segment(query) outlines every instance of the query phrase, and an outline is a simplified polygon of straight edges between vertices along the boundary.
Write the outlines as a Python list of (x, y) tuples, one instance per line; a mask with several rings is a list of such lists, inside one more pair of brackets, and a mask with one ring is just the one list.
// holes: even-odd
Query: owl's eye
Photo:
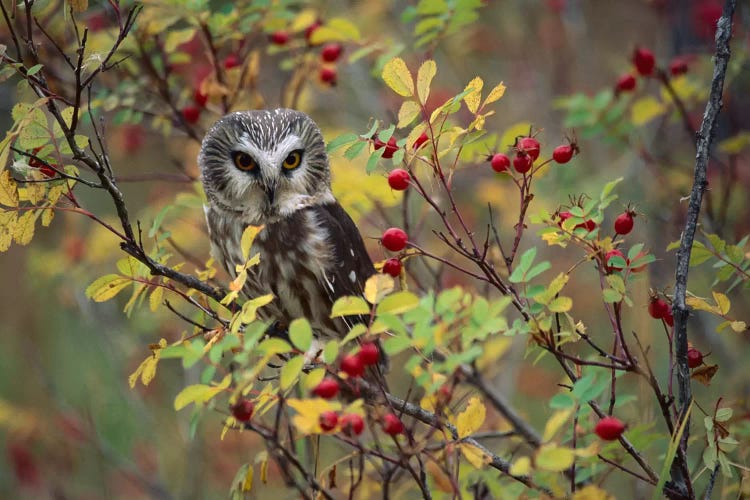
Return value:
[(253, 158), (249, 154), (242, 152), (233, 152), (232, 155), (234, 162), (235, 166), (239, 169), (245, 171), (253, 171), (257, 166), (257, 164)]
[(288, 155), (285, 159), (282, 164), (285, 169), (290, 170), (297, 168), (301, 164), (302, 154), (300, 150), (295, 150)]

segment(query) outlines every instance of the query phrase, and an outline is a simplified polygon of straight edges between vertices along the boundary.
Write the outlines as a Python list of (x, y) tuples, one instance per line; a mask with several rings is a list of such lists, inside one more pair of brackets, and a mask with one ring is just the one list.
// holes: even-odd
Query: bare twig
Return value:
[[(674, 337), (677, 366), (677, 372), (679, 411), (678, 420), (683, 418), (692, 399), (689, 368), (687, 362), (687, 320), (689, 312), (686, 303), (686, 296), (690, 257), (701, 208), (702, 198), (707, 186), (707, 167), (709, 154), (715, 131), (718, 115), (722, 106), (722, 95), (725, 76), (731, 52), (729, 44), (731, 36), (732, 19), (736, 5), (736, 0), (726, 0), (723, 13), (717, 24), (716, 39), (716, 52), (710, 93), (697, 139), (693, 187), (692, 187), (685, 225), (677, 255), (675, 290), (673, 301)], [(672, 486), (688, 497), (693, 497), (692, 486), (689, 477), (685, 477), (679, 454), (671, 467)], [(689, 423), (682, 436), (680, 446), (686, 453), (689, 434)]]

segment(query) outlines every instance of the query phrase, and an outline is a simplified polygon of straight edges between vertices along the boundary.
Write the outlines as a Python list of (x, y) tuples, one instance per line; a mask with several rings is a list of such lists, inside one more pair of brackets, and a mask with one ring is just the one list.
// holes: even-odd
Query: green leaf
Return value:
[(397, 354), (410, 347), (412, 341), (409, 337), (400, 335), (388, 338), (383, 344), (383, 348), (386, 354), (393, 355)]
[(230, 384), (232, 376), (228, 373), (219, 385), (215, 387), (201, 384), (191, 385), (186, 387), (175, 397), (174, 406), (175, 410), (179, 410), (191, 403), (200, 404), (204, 404), (221, 392), (228, 388)]
[(353, 315), (370, 315), (370, 306), (362, 297), (350, 296), (346, 296), (338, 298), (333, 305), (330, 317), (332, 318)]
[(303, 318), (294, 319), (289, 326), (289, 337), (292, 343), (296, 348), (304, 353), (308, 351), (312, 345), (313, 335), (312, 329), (307, 319)]
[(281, 369), (279, 383), (281, 390), (286, 390), (293, 385), (299, 376), (304, 366), (305, 360), (305, 355), (299, 355), (287, 361)]
[[(621, 177), (607, 183), (602, 190), (600, 197), (600, 200), (603, 200), (607, 198), (618, 184), (624, 179)], [(572, 208), (571, 211), (572, 213)]]
[(28, 69), (26, 73), (27, 76), (31, 76), (37, 73), (42, 69), (43, 65), (41, 64), (36, 64)]
[(327, 151), (329, 154), (342, 147), (352, 143), (358, 139), (357, 134), (351, 133), (347, 133), (338, 136), (327, 144)]
[(602, 291), (604, 301), (608, 303), (616, 303), (622, 301), (623, 295), (615, 290), (610, 288), (607, 288)]
[(662, 496), (663, 488), (670, 476), (669, 472), (687, 423), (693, 407), (693, 402), (691, 402), (684, 414), (684, 415), (678, 429), (676, 429), (674, 434), (671, 439), (661, 471), (658, 482), (652, 494), (652, 500), (659, 500)]
[(292, 347), (289, 343), (282, 339), (278, 338), (269, 338), (261, 342), (258, 346), (258, 350), (267, 356), (277, 354), (283, 354), (292, 351)]
[(109, 274), (96, 279), (92, 284), (88, 286), (85, 292), (85, 295), (96, 302), (104, 302), (114, 297), (132, 282), (130, 279), (116, 274)]
[(393, 314), (401, 314), (416, 308), (419, 304), (419, 298), (411, 292), (407, 291), (401, 291), (387, 296), (378, 304), (377, 309), (378, 314), (388, 313)]
[(553, 409), (567, 409), (573, 407), (575, 404), (575, 399), (568, 393), (559, 393), (551, 398), (550, 403), (550, 407)]
[(349, 147), (348, 147), (344, 153), (344, 157), (350, 160), (355, 159), (363, 150), (366, 146), (368, 142), (362, 141), (358, 141), (353, 144)]
[(338, 355), (339, 349), (339, 343), (335, 340), (331, 340), (325, 344), (323, 352), (323, 359), (327, 365), (335, 362)]
[(563, 313), (568, 311), (572, 308), (573, 300), (569, 297), (560, 296), (552, 300), (548, 306), (549, 310), (556, 313)]
[(542, 261), (531, 268), (525, 276), (524, 275), (524, 280), (528, 282), (529, 281), (540, 274), (551, 268), (551, 263), (548, 261)]

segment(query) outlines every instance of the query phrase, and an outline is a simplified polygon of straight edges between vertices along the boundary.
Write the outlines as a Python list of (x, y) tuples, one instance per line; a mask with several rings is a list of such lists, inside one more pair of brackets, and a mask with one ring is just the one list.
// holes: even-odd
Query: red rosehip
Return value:
[(321, 55), (322, 60), (329, 63), (334, 62), (339, 58), (342, 53), (343, 49), (342, 45), (338, 43), (329, 43), (322, 48)]
[(336, 426), (338, 422), (338, 414), (334, 411), (326, 411), (321, 413), (319, 417), (319, 424), (322, 430), (326, 432), (333, 430)]
[(560, 220), (560, 225), (568, 219), (572, 217), (572, 213), (568, 211), (563, 211), (558, 213)]
[(510, 160), (507, 155), (500, 153), (496, 153), (490, 157), (490, 162), (493, 170), (499, 173), (507, 171), (510, 165)]
[(382, 425), (385, 433), (394, 436), (400, 434), (404, 431), (404, 426), (402, 422), (396, 414), (390, 413), (384, 416)]
[(401, 228), (388, 228), (383, 234), (381, 240), (384, 247), (389, 250), (395, 252), (403, 250), (406, 246), (408, 239), (407, 235)]
[(519, 151), (515, 156), (513, 160), (513, 166), (516, 171), (520, 173), (525, 173), (527, 172), (532, 168), (533, 160), (530, 155)]
[(28, 445), (22, 442), (9, 440), (6, 447), (7, 454), (9, 465), (11, 465), (14, 473), (20, 485), (28, 487), (39, 487), (41, 474), (36, 461)]
[(616, 219), (614, 223), (614, 229), (617, 234), (627, 235), (632, 231), (634, 223), (634, 212), (627, 210), (627, 211), (619, 215)]
[(347, 414), (342, 416), (340, 420), (340, 425), (343, 433), (348, 436), (352, 437), (353, 436), (359, 435), (363, 432), (364, 428), (364, 420), (360, 415), (352, 413), (353, 414)]
[(369, 366), (377, 364), (380, 356), (379, 349), (376, 343), (372, 342), (362, 343), (358, 356), (362, 362), (365, 366)]
[(668, 303), (663, 299), (658, 297), (651, 297), (648, 308), (648, 311), (651, 317), (655, 319), (662, 319), (666, 317), (670, 312), (670, 307)]
[(625, 92), (629, 92), (635, 89), (636, 85), (636, 80), (633, 75), (628, 73), (619, 77), (616, 83), (615, 88), (616, 93)]
[(568, 144), (564, 144), (557, 147), (553, 150), (553, 158), (557, 163), (562, 164), (568, 163), (572, 158), (576, 149), (572, 145)]
[(290, 36), (288, 32), (283, 30), (279, 30), (272, 33), (269, 37), (270, 40), (273, 44), (281, 46), (286, 44), (290, 40)]
[(596, 222), (594, 220), (590, 219), (580, 224), (576, 225), (574, 229), (583, 228), (590, 232), (594, 230), (597, 226)]
[(242, 422), (246, 422), (250, 420), (252, 416), (254, 409), (254, 404), (250, 400), (244, 399), (240, 399), (237, 403), (231, 406), (231, 411), (232, 415), (237, 421)]
[(383, 153), (382, 158), (388, 159), (392, 158), (395, 152), (399, 149), (396, 143), (396, 139), (392, 136), (385, 145), (385, 149)]
[(606, 253), (605, 258), (605, 269), (608, 274), (614, 271), (622, 271), (623, 268), (615, 265), (609, 265), (609, 261), (612, 257), (616, 256), (620, 257), (625, 261), (625, 256), (619, 249), (614, 249)]
[(532, 137), (522, 137), (518, 142), (516, 146), (518, 151), (524, 152), (531, 157), (532, 161), (536, 160), (539, 156), (540, 152), (540, 145), (539, 141)]
[(332, 399), (338, 394), (339, 390), (339, 383), (335, 379), (331, 378), (325, 378), (312, 390), (313, 394), (324, 399)]
[(398, 168), (391, 171), (388, 177), (388, 183), (391, 188), (398, 191), (406, 190), (409, 186), (410, 175), (407, 171), (403, 169)]
[(383, 268), (383, 273), (387, 274), (395, 278), (400, 276), (402, 265), (401, 261), (397, 258), (390, 258), (384, 263)]
[(340, 366), (341, 370), (351, 377), (359, 377), (364, 374), (365, 366), (362, 359), (358, 356), (354, 355), (346, 355), (342, 360)]
[(429, 138), (426, 132), (423, 132), (414, 142), (412, 147), (415, 150), (419, 149)]
[(315, 30), (319, 28), (322, 24), (322, 21), (318, 20), (316, 20), (310, 25), (305, 29), (305, 38), (308, 42), (309, 43), (312, 35)]
[(337, 72), (335, 68), (327, 67), (321, 67), (319, 74), (319, 78), (321, 82), (331, 85), (331, 86), (336, 85), (337, 81)]
[(637, 47), (634, 51), (632, 61), (639, 74), (643, 76), (648, 76), (653, 73), (655, 66), (655, 58), (653, 53), (648, 49)]
[(208, 95), (201, 92), (200, 89), (196, 89), (194, 93), (193, 99), (196, 105), (200, 107), (204, 107), (206, 104), (208, 99)]
[(194, 124), (198, 122), (200, 115), (201, 110), (196, 106), (186, 106), (181, 112), (183, 117), (186, 122), (190, 124)]
[(692, 369), (700, 366), (703, 362), (703, 354), (697, 349), (690, 347), (687, 352), (687, 359), (688, 367)]
[(609, 441), (616, 440), (621, 436), (625, 429), (625, 425), (616, 417), (609, 416), (601, 419), (595, 427), (594, 431), (601, 439)]
[(227, 55), (223, 62), (224, 68), (228, 70), (236, 67), (240, 66), (241, 62), (239, 58), (236, 54), (231, 54)]
[(684, 74), (688, 72), (688, 66), (687, 62), (684, 58), (678, 57), (673, 59), (670, 63), (669, 68), (671, 75), (678, 76)]

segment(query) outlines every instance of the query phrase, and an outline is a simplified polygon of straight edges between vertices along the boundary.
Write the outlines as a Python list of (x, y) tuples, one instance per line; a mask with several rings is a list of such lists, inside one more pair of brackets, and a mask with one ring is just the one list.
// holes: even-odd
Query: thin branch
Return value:
[[(716, 38), (716, 50), (711, 88), (700, 129), (697, 135), (696, 158), (693, 182), (685, 225), (678, 252), (673, 303), (674, 328), (675, 334), (674, 338), (676, 355), (679, 409), (679, 420), (684, 417), (692, 398), (690, 381), (690, 373), (687, 361), (687, 320), (689, 312), (686, 303), (686, 296), (690, 257), (701, 208), (702, 198), (707, 186), (707, 167), (710, 149), (714, 137), (718, 115), (722, 106), (722, 95), (725, 76), (731, 52), (729, 44), (731, 36), (732, 19), (736, 5), (736, 0), (726, 0), (722, 15), (717, 24)], [(686, 495), (693, 496), (692, 487), (689, 477), (685, 477), (679, 455), (672, 466), (671, 475), (673, 485)], [(689, 422), (682, 436), (680, 446), (683, 451), (687, 451), (689, 428)]]

